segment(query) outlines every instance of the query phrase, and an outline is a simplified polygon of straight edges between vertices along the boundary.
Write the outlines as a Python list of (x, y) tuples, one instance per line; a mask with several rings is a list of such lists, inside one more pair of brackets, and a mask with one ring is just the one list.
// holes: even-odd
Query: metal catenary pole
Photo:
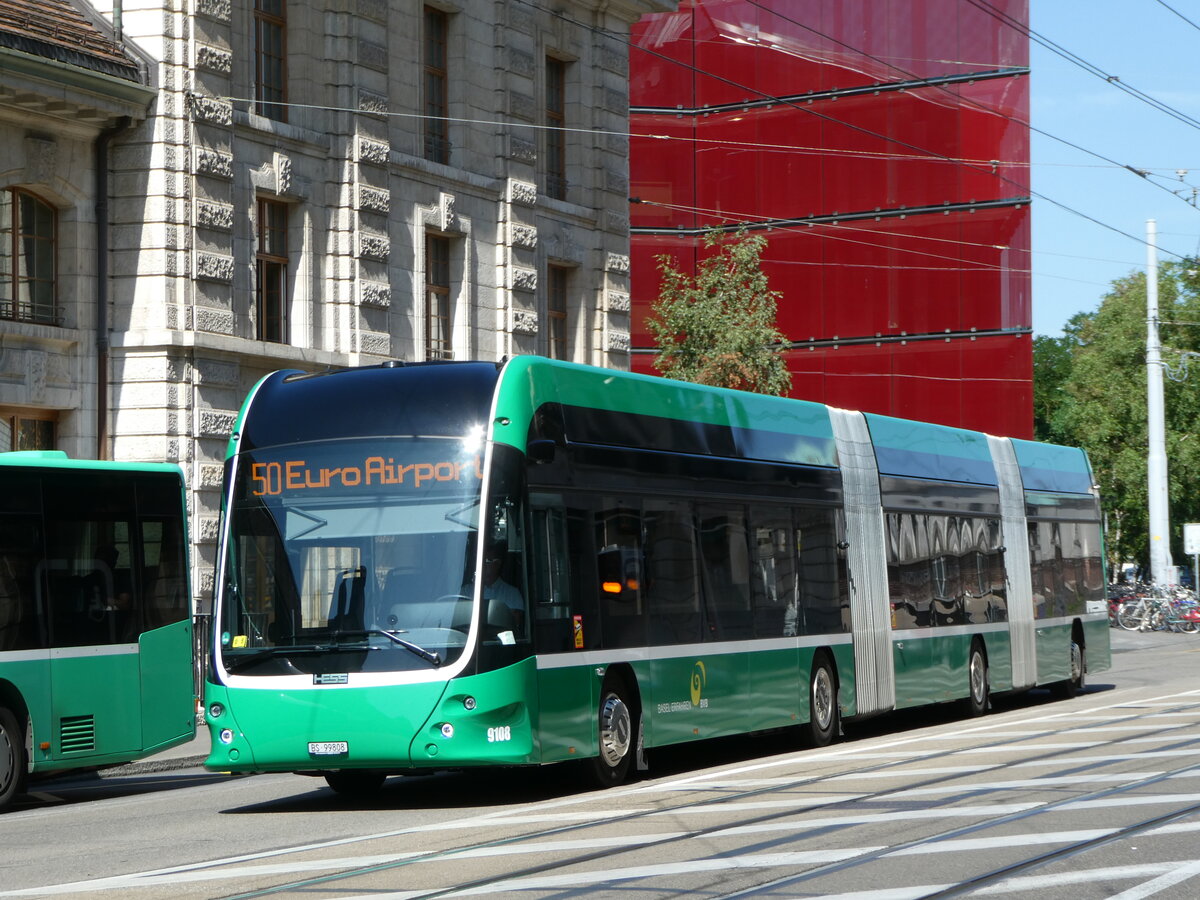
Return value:
[(1175, 582), (1175, 572), (1170, 554), (1167, 466), (1165, 443), (1163, 371), (1159, 336), (1158, 289), (1158, 272), (1156, 248), (1156, 222), (1152, 219), (1147, 221), (1147, 269), (1146, 282), (1147, 304), (1147, 348), (1146, 352), (1147, 380), (1148, 450), (1147, 467), (1149, 508), (1149, 544), (1152, 582), (1156, 584), (1171, 584)]

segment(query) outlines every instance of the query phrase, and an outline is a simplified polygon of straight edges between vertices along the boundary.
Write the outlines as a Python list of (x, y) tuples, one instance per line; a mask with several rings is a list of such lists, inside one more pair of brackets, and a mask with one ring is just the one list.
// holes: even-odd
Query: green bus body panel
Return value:
[[(644, 746), (650, 748), (797, 725), (809, 720), (809, 681), (816, 647), (687, 655), (655, 660), (619, 660), (620, 652), (601, 655), (614, 658), (614, 663), (548, 667), (539, 671), (540, 719), (543, 763), (597, 755), (599, 694), (605, 671), (614, 665), (629, 666), (633, 671), (642, 712)], [(844, 715), (853, 715), (854, 686), (851, 647), (844, 643), (831, 647), (839, 680), (839, 701)]]
[[(105, 647), (72, 648), (67, 654), (38, 659), (7, 662), (0, 666), (0, 681), (11, 684), (26, 705), (32, 725), (31, 772), (38, 773), (127, 762), (192, 740), (195, 735), (195, 688), (192, 675), (192, 624), (186, 620), (141, 634), (137, 653)], [(46, 741), (51, 745), (46, 751), (39, 746)]]
[(577, 666), (542, 669), (537, 670), (538, 726), (540, 737), (541, 761), (547, 763), (595, 755), (592, 748), (598, 747), (598, 705), (602, 678), (593, 666), (582, 664)]
[[(531, 659), (495, 672), (432, 683), (354, 688), (337, 686), (289, 690), (231, 689), (209, 682), (206, 686), (207, 721), (212, 735), (212, 750), (204, 765), (211, 770), (240, 772), (315, 771), (362, 768), (375, 769), (441, 768), (478, 765), (519, 765), (539, 762), (535, 721), (530, 699), (537, 696), (536, 663)], [(308, 742), (347, 741), (350, 751), (344, 756), (309, 756)], [(212, 703), (219, 703), (226, 709), (218, 719), (211, 716)], [(234, 735), (228, 745), (220, 740), (220, 732), (227, 727)], [(467, 709), (466, 698), (475, 700), (474, 709)], [(442, 730), (445, 724), (453, 729), (451, 737)]]
[(1085, 642), (1085, 660), (1088, 673), (1099, 672), (1109, 670), (1112, 664), (1110, 626), (1106, 615), (1102, 618), (1084, 621), (1083, 626)]
[(1036, 624), (1035, 633), (1035, 642), (1037, 657), (1037, 680), (1040, 685), (1067, 680), (1070, 675), (1070, 648), (1072, 633), (1072, 625), (1068, 622), (1045, 625)]
[(988, 668), (989, 685), (992, 692), (1012, 690), (1011, 638), (1007, 631), (998, 630), (975, 633), (938, 634), (938, 629), (929, 629), (928, 634), (913, 637), (911, 633), (893, 638), (893, 657), (896, 679), (896, 709), (903, 709), (967, 698), (969, 692), (968, 663), (971, 646), (976, 637), (982, 640)]
[(837, 464), (832, 428), (827, 408), (821, 404), (697, 385), (655, 377), (572, 364), (528, 356), (515, 357), (505, 365), (497, 390), (496, 411), (499, 421), (493, 424), (493, 438), (523, 451), (533, 415), (544, 404), (555, 403), (779, 433), (804, 438), (792, 447), (789, 455), (774, 458), (797, 464), (832, 467)]

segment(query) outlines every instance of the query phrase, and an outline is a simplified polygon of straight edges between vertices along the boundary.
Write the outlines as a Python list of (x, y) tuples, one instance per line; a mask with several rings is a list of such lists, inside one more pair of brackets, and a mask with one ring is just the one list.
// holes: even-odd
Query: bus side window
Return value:
[(849, 630), (849, 620), (846, 614), (846, 581), (844, 571), (844, 554), (839, 555), (837, 522), (833, 510), (814, 508), (797, 508), (794, 515), (796, 548), (800, 562), (801, 582), (802, 634), (823, 634), (836, 633)]
[(572, 505), (560, 495), (536, 495), (531, 495), (532, 527), (530, 562), (535, 641), (538, 652), (562, 652), (599, 646), (600, 624), (595, 601), (595, 591), (590, 582), (595, 575), (588, 559), (592, 554), (586, 511)]
[(179, 514), (181, 486), (175, 477), (142, 477), (137, 486), (139, 522), (141, 533), (142, 563), (141, 582), (145, 605), (146, 629), (152, 629), (179, 621), (187, 617), (191, 600), (187, 595), (187, 575), (184, 557), (184, 526)]
[(615, 500), (604, 500), (602, 508), (595, 514), (595, 539), (598, 583), (596, 589), (601, 599), (603, 641), (605, 648), (643, 646), (647, 639), (647, 624), (643, 601), (643, 570), (642, 525), (640, 511)]
[(754, 614), (754, 632), (756, 637), (796, 636), (799, 632), (799, 581), (797, 577), (798, 557), (793, 533), (790, 508), (776, 509), (751, 509), (752, 545), (751, 580)]
[[(695, 529), (691, 507), (687, 502), (648, 497), (643, 503), (643, 596), (648, 615), (651, 643), (656, 645), (695, 643), (702, 639), (703, 634), (700, 611), (700, 586), (698, 578)], [(711, 616), (708, 624), (711, 630), (717, 626), (716, 616)]]
[(533, 608), (535, 648), (543, 652), (565, 651), (571, 647), (570, 606), (570, 564), (567, 552), (566, 514), (561, 505), (561, 498), (542, 498), (540, 502), (546, 503), (559, 502), (554, 506), (534, 506), (531, 511), (532, 525), (530, 564), (532, 589), (530, 599)]

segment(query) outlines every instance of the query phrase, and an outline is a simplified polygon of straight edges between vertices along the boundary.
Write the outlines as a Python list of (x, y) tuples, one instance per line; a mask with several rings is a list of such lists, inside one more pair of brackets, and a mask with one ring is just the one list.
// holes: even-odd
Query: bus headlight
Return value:
[(214, 719), (219, 718), (223, 715), (224, 711), (222, 704), (215, 702), (210, 705), (208, 712), (210, 717)]
[(445, 723), (440, 726), (440, 730), (443, 737), (447, 739), (453, 738), (455, 729), (451, 723)]
[(224, 744), (228, 744), (232, 743), (234, 735), (231, 729), (225, 728), (220, 731), (219, 736), (219, 740)]

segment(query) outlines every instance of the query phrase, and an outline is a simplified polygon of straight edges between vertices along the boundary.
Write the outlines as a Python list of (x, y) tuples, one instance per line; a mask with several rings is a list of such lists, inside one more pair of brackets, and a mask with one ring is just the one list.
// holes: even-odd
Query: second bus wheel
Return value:
[(22, 789), (26, 771), (24, 739), (15, 715), (8, 708), (0, 707), (0, 810), (4, 809)]
[(386, 775), (380, 772), (366, 770), (362, 771), (346, 771), (330, 773), (325, 776), (326, 782), (336, 793), (351, 797), (369, 797), (376, 793), (386, 779)]
[(809, 687), (809, 721), (805, 729), (806, 744), (813, 747), (823, 747), (832, 743), (837, 734), (838, 720), (837, 689), (833, 666), (828, 657), (823, 652), (814, 658)]
[(621, 784), (626, 780), (636, 751), (635, 742), (635, 723), (637, 713), (632, 701), (632, 694), (623, 678), (618, 675), (611, 675), (605, 678), (601, 691), (598, 713), (598, 755), (589, 761), (594, 779), (601, 787), (609, 787)]

